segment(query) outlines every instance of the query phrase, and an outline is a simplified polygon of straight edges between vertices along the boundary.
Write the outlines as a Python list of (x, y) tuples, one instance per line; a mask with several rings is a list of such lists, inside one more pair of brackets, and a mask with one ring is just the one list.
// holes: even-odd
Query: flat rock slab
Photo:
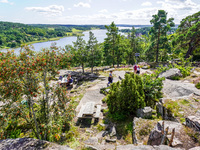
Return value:
[(89, 145), (93, 145), (98, 143), (98, 138), (96, 137), (92, 137), (88, 139), (89, 140), (84, 141), (84, 143)]
[(147, 145), (134, 146), (133, 144), (128, 144), (130, 145), (123, 145), (117, 146), (116, 150), (182, 150), (178, 148), (179, 149), (175, 148), (172, 148), (166, 145), (153, 146)]
[(0, 149), (3, 150), (34, 150), (38, 149), (37, 150), (41, 149), (48, 150), (53, 150), (57, 149), (62, 150), (73, 150), (67, 146), (62, 146), (57, 144), (51, 143), (50, 142), (36, 139), (28, 138), (18, 138), (16, 139), (12, 139), (0, 140)]
[(162, 91), (164, 94), (165, 98), (167, 98), (175, 100), (180, 98), (184, 98), (190, 96), (188, 95), (195, 93), (193, 94), (200, 95), (200, 90), (197, 89), (194, 84), (190, 83), (186, 83), (181, 81), (177, 81), (165, 79), (167, 80), (163, 81), (163, 87)]

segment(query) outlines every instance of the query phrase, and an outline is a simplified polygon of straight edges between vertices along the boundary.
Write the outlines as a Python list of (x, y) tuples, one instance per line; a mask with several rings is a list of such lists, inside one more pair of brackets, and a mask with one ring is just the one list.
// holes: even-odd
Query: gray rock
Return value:
[(111, 137), (116, 136), (116, 130), (115, 126), (113, 126), (111, 127), (109, 132)]
[(83, 142), (86, 144), (88, 144), (91, 145), (89, 144), (93, 145), (98, 143), (98, 138), (96, 137), (91, 137), (87, 140)]
[(194, 147), (188, 150), (200, 150), (200, 146), (198, 147)]
[(86, 149), (93, 150), (99, 150), (99, 149), (91, 145), (86, 145), (84, 146)]
[(117, 146), (116, 150), (154, 150), (154, 148), (152, 146), (148, 145), (146, 145), (136, 146), (132, 144), (127, 144), (129, 145), (123, 145)]
[[(161, 144), (162, 136), (162, 131), (161, 133), (162, 127), (162, 123), (163, 121), (159, 121), (152, 131), (151, 132), (149, 136), (148, 143), (146, 144), (151, 145), (159, 145)], [(173, 129), (174, 128), (175, 128), (175, 132), (179, 132), (181, 130), (182, 126), (181, 124), (176, 122), (170, 121), (164, 121), (164, 125), (165, 128), (169, 127), (169, 128), (168, 132), (171, 133)]]
[(165, 99), (170, 99), (175, 100), (180, 98), (184, 98), (185, 99), (191, 97), (191, 95), (195, 94), (196, 95), (200, 95), (200, 90), (197, 89), (194, 84), (190, 83), (186, 83), (179, 81), (170, 80), (166, 79), (167, 80), (163, 81), (163, 87), (162, 91), (165, 96)]
[(186, 119), (186, 126), (193, 128), (198, 131), (200, 131), (200, 116), (188, 116)]
[(110, 133), (107, 131), (105, 131), (102, 135), (102, 137), (104, 137), (108, 134)]
[(179, 148), (173, 148), (166, 145), (160, 145), (158, 146), (153, 146), (155, 150), (182, 150)]
[(199, 108), (198, 107), (198, 106), (191, 104), (190, 105), (191, 107), (195, 109)]
[(151, 107), (145, 107), (142, 109), (138, 109), (137, 112), (137, 117), (146, 118), (150, 118), (152, 115), (152, 111)]
[(109, 93), (110, 89), (105, 89), (105, 92), (108, 93)]
[(12, 139), (0, 140), (0, 149), (3, 150), (33, 150), (45, 149), (52, 150), (58, 149), (61, 150), (73, 150), (67, 146), (63, 146), (52, 143), (45, 141), (36, 139), (28, 138), (18, 138), (16, 139)]
[(175, 68), (171, 68), (173, 69), (170, 69), (158, 75), (160, 76), (157, 77), (164, 77), (168, 79), (172, 79), (174, 77), (178, 77), (176, 76), (181, 77), (182, 75), (179, 69)]
[(173, 148), (166, 145), (153, 146), (147, 145), (136, 146), (132, 144), (128, 144), (130, 145), (123, 145), (117, 146), (116, 150), (182, 150), (178, 148)]
[(95, 133), (90, 129), (86, 129), (86, 132), (89, 133)]

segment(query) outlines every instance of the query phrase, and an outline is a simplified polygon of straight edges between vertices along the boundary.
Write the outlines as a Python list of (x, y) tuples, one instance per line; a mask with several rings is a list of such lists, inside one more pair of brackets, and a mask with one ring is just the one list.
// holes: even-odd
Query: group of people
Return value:
[[(136, 64), (133, 66), (134, 73), (139, 74), (140, 74), (140, 66)], [(109, 86), (113, 81), (112, 71), (110, 71), (108, 79), (108, 83), (107, 86)]]
[(59, 78), (60, 82), (61, 80), (60, 85), (63, 86), (70, 86), (71, 83), (73, 83), (73, 80), (70, 74), (69, 73), (67, 77), (65, 76), (62, 77), (61, 75)]

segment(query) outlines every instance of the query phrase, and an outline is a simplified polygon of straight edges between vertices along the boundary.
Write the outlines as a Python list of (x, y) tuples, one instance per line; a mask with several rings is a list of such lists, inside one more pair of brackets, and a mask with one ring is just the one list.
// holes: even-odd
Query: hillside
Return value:
[(20, 45), (24, 43), (37, 42), (52, 40), (56, 40), (58, 38), (66, 36), (72, 36), (81, 35), (82, 31), (90, 30), (96, 28), (104, 28), (104, 26), (102, 25), (58, 25), (38, 24), (33, 24), (29, 25), (25, 24), (8, 22), (0, 22), (0, 48), (12, 48), (22, 46)]

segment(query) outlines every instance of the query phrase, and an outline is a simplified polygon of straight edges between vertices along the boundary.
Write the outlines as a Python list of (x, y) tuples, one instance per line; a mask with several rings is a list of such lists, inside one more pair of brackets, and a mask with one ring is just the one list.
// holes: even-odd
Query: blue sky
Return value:
[(150, 20), (152, 19), (152, 15), (156, 14), (159, 9), (162, 9), (168, 12), (168, 17), (175, 17), (175, 23), (179, 24), (182, 19), (187, 16), (200, 11), (200, 0), (0, 0), (0, 21), (18, 22), (28, 24), (109, 24), (113, 21), (117, 24), (129, 24), (133, 25), (142, 24), (150, 24)]

